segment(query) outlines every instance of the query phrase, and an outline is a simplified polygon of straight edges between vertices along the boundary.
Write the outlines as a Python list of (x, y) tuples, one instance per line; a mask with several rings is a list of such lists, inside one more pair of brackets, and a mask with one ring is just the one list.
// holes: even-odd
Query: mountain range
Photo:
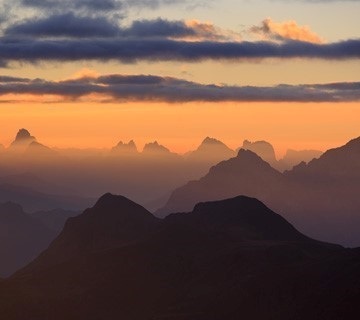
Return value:
[(202, 203), (196, 205), (192, 212), (172, 214), (161, 221), (141, 206), (123, 197), (105, 194), (96, 205), (79, 216), (68, 220), (61, 234), (36, 260), (10, 278), (0, 281), (0, 310), (2, 317), (8, 320), (35, 319), (39, 320), (106, 319), (166, 319), (201, 320), (240, 319), (325, 319), (331, 320), (358, 318), (360, 314), (358, 300), (360, 296), (360, 252), (313, 240), (303, 235), (283, 218), (255, 199), (242, 196), (222, 201)]
[[(25, 175), (32, 175), (36, 180), (49, 181), (64, 189), (69, 189), (70, 192), (56, 192), (55, 194), (62, 195), (70, 194), (87, 198), (97, 198), (100, 194), (111, 192), (126, 195), (143, 204), (154, 203), (158, 199), (162, 199), (178, 186), (190, 180), (197, 179), (206, 174), (211, 167), (222, 161), (236, 156), (236, 152), (219, 140), (209, 137), (205, 138), (196, 150), (180, 155), (172, 152), (166, 147), (156, 141), (146, 144), (141, 152), (133, 140), (128, 143), (120, 142), (110, 150), (105, 149), (93, 150), (62, 149), (49, 147), (43, 144), (26, 129), (20, 129), (11, 145), (3, 151), (0, 160), (0, 177)], [(267, 142), (257, 142), (251, 143), (245, 140), (243, 147), (252, 149), (277, 169), (281, 163), (275, 159), (274, 148)], [(283, 163), (281, 170), (288, 169), (304, 160), (309, 160), (304, 156), (298, 159), (294, 156)], [(270, 160), (261, 149), (261, 145), (265, 145), (273, 153)], [(51, 190), (31, 188), (35, 191), (48, 194), (54, 194)], [(26, 186), (18, 180), (19, 184), (9, 183), (18, 187)], [(0, 184), (6, 183), (0, 178)], [(157, 209), (164, 204), (160, 203)], [(153, 185), (155, 180), (157, 186)], [(25, 207), (25, 203), (20, 203)]]
[(360, 227), (360, 201), (357, 195), (360, 182), (360, 138), (351, 141), (342, 147), (327, 151), (318, 159), (314, 159), (307, 164), (303, 163), (284, 173), (277, 171), (253, 152), (241, 149), (236, 157), (220, 163), (212, 168), (203, 178), (190, 182), (174, 191), (165, 206), (157, 211), (156, 215), (165, 216), (172, 212), (181, 212), (190, 210), (197, 202), (204, 201), (219, 200), (241, 194), (258, 198), (271, 208), (282, 214), (302, 231), (316, 238), (349, 246), (360, 246), (360, 235), (358, 231)]

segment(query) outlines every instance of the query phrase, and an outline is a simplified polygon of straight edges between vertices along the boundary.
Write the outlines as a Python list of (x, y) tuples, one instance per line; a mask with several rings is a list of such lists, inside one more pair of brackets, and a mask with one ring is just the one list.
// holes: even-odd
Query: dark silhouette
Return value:
[(279, 188), (285, 188), (285, 177), (254, 153), (247, 150), (241, 149), (236, 157), (222, 162), (211, 168), (208, 174), (204, 177), (197, 181), (192, 181), (180, 188), (174, 191), (165, 207), (157, 211), (155, 215), (164, 216), (172, 212), (182, 212), (191, 210), (195, 204), (202, 201), (219, 200), (242, 194), (269, 202), (279, 193)]
[(39, 319), (67, 320), (78, 319), (174, 319), (201, 320), (240, 319), (318, 319), (338, 319), (357, 318), (360, 314), (359, 304), (360, 254), (358, 250), (348, 250), (338, 246), (315, 241), (301, 234), (285, 220), (256, 199), (242, 197), (216, 202), (198, 204), (191, 213), (173, 214), (163, 220), (158, 220), (142, 207), (123, 197), (118, 197), (106, 194), (96, 205), (78, 217), (69, 219), (62, 233), (38, 259), (12, 277), (0, 283), (0, 310), (2, 317), (8, 320)]
[(136, 145), (134, 141), (132, 139), (128, 144), (124, 143), (121, 140), (113, 149), (112, 147), (112, 152), (117, 154), (124, 155), (134, 155), (138, 154), (138, 150)]
[[(245, 141), (244, 146), (257, 152), (271, 163), (272, 168), (260, 159), (242, 155), (238, 160), (227, 159), (234, 154), (225, 144), (213, 138), (206, 138), (196, 150), (183, 156), (173, 153), (167, 148), (156, 142), (147, 144), (142, 152), (137, 152), (135, 142), (120, 144), (113, 150), (102, 149), (96, 150), (66, 150), (50, 148), (33, 141), (32, 135), (26, 131), (21, 131), (15, 141), (26, 141), (26, 148), (19, 152), (14, 152), (12, 147), (6, 149), (0, 158), (0, 176), (16, 176), (25, 173), (36, 177), (36, 181), (50, 181), (50, 183), (32, 183), (28, 180), (13, 182), (0, 179), (0, 201), (12, 201), (20, 204), (29, 212), (62, 208), (68, 210), (81, 210), (93, 203), (91, 200), (106, 192), (121, 194), (131, 198), (152, 210), (162, 209), (157, 212), (162, 216), (177, 210), (190, 210), (198, 201), (219, 200), (241, 194), (258, 198), (271, 208), (282, 214), (301, 231), (315, 238), (350, 246), (360, 245), (360, 236), (357, 230), (360, 225), (358, 188), (359, 178), (357, 164), (360, 158), (356, 148), (340, 148), (339, 152), (345, 156), (338, 156), (333, 152), (328, 152), (308, 165), (302, 164), (282, 174), (284, 168), (288, 168), (302, 158), (307, 161), (315, 154), (311, 152), (289, 152), (285, 158), (275, 162), (274, 148), (266, 141), (250, 143)], [(208, 174), (210, 168), (222, 159), (229, 160), (227, 165), (217, 165), (216, 168), (226, 168), (226, 173), (216, 169)], [(200, 181), (190, 183), (170, 196), (171, 192), (190, 181)], [(55, 186), (61, 187), (64, 191), (57, 190)], [(54, 185), (48, 189), (45, 185)]]
[(282, 170), (282, 171), (286, 170), (290, 170), (295, 166), (303, 162), (307, 163), (314, 159), (320, 158), (323, 153), (322, 151), (316, 150), (300, 150), (300, 151), (288, 149), (284, 157), (278, 161), (277, 169), (278, 168)]
[(15, 140), (12, 142), (10, 147), (12, 148), (16, 148), (20, 147), (21, 148), (25, 148), (31, 144), (32, 142), (36, 142), (36, 139), (33, 135), (32, 137), (30, 133), (28, 130), (24, 129), (20, 129), (17, 134)]
[(351, 141), (345, 146), (328, 151), (318, 159), (312, 160), (309, 164), (303, 163), (282, 174), (274, 169), (267, 163), (250, 151), (240, 150), (237, 157), (221, 163), (211, 169), (208, 174), (199, 180), (190, 182), (186, 185), (175, 190), (164, 207), (157, 211), (156, 215), (163, 216), (175, 211), (187, 211), (199, 201), (219, 200), (241, 194), (258, 198), (267, 205), (283, 215), (300, 230), (313, 237), (326, 241), (342, 244), (348, 246), (360, 246), (360, 235), (358, 231), (360, 227), (360, 198), (357, 196), (360, 182), (360, 138)]
[(276, 167), (277, 163), (277, 161), (274, 148), (271, 144), (265, 141), (261, 141), (251, 142), (247, 140), (246, 139), (243, 143), (242, 147), (239, 149), (249, 150), (255, 153), (265, 161), (267, 162), (274, 167)]
[(212, 165), (224, 160), (231, 158), (235, 156), (235, 151), (231, 149), (222, 142), (218, 140), (213, 138), (207, 137), (203, 141), (199, 147), (194, 151), (184, 154), (188, 161), (200, 162), (202, 163), (206, 162)]

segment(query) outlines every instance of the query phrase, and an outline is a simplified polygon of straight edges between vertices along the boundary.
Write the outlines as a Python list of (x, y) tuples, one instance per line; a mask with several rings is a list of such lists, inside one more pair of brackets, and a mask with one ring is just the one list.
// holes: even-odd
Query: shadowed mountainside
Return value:
[(277, 168), (281, 169), (282, 171), (287, 170), (291, 170), (294, 166), (298, 165), (303, 162), (307, 163), (322, 156), (323, 152), (318, 150), (298, 150), (300, 151), (288, 149), (284, 157), (278, 161)]
[(293, 169), (283, 174), (270, 167), (267, 163), (250, 151), (240, 150), (237, 157), (221, 163), (211, 169), (208, 174), (199, 180), (190, 182), (174, 191), (164, 208), (157, 211), (156, 215), (163, 216), (172, 212), (187, 211), (200, 201), (219, 200), (241, 194), (258, 198), (267, 205), (283, 215), (300, 230), (316, 238), (349, 246), (360, 246), (360, 235), (358, 231), (360, 227), (360, 199), (357, 194), (360, 186), (360, 138), (351, 141), (345, 146), (328, 151), (318, 159), (313, 160), (307, 165), (303, 163)]
[[(285, 180), (282, 174), (273, 168), (266, 162), (253, 152), (247, 150), (241, 149), (237, 157), (222, 162), (211, 168), (208, 174), (204, 177), (197, 181), (191, 181), (186, 185), (174, 191), (165, 207), (157, 211), (156, 215), (160, 216), (164, 216), (172, 212), (183, 212), (191, 210), (197, 202), (212, 200), (219, 200), (243, 194), (252, 197), (259, 198), (263, 201), (267, 200), (269, 201), (275, 197), (275, 193), (281, 192), (278, 187), (283, 186), (285, 189)], [(276, 186), (276, 188), (271, 188), (268, 186)]]
[(174, 214), (163, 220), (158, 220), (143, 208), (124, 198), (108, 195), (101, 198), (95, 207), (68, 221), (63, 232), (37, 260), (11, 278), (0, 283), (0, 313), (8, 320), (39, 319), (67, 320), (78, 319), (165, 319), (204, 320), (237, 319), (241, 316), (247, 319), (344, 319), (351, 315), (357, 317), (360, 311), (357, 302), (359, 297), (360, 253), (356, 250), (347, 250), (340, 247), (315, 241), (302, 235), (285, 220), (255, 199), (244, 197), (197, 205), (192, 213)]
[(276, 167), (277, 163), (277, 161), (274, 148), (270, 143), (265, 141), (261, 141), (251, 142), (247, 140), (245, 140), (242, 146), (238, 151), (241, 149), (248, 150), (253, 152), (263, 159), (264, 161), (268, 162), (271, 166)]

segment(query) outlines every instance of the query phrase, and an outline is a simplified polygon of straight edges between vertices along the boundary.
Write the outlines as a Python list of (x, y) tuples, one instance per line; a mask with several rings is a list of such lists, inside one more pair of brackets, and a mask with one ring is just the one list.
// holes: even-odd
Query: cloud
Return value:
[(122, 11), (134, 8), (138, 8), (157, 9), (162, 6), (176, 5), (180, 4), (194, 8), (198, 6), (203, 6), (206, 4), (201, 0), (129, 0), (61, 0), (63, 1), (55, 0), (21, 0), (22, 7), (36, 9), (41, 11), (56, 12), (68, 12), (69, 10), (78, 12), (101, 13), (112, 13), (115, 11)]
[(115, 20), (103, 17), (78, 16), (73, 13), (67, 13), (65, 14), (55, 15), (39, 19), (32, 19), (26, 20), (8, 27), (4, 32), (5, 36), (10, 37), (54, 38), (107, 38), (111, 37), (116, 38), (138, 38), (181, 39), (191, 41), (203, 41), (207, 40), (216, 41), (240, 40), (240, 35), (230, 31), (224, 30), (208, 22), (206, 23), (195, 20), (189, 21), (171, 21), (163, 19), (133, 21), (131, 25), (124, 27), (119, 25)]
[(360, 82), (301, 85), (280, 85), (271, 87), (206, 85), (175, 78), (149, 75), (128, 75), (114, 74), (99, 76), (85, 76), (81, 78), (55, 82), (38, 79), (33, 80), (7, 77), (0, 78), (0, 96), (5, 97), (12, 95), (59, 96), (58, 102), (71, 99), (75, 100), (88, 97), (90, 101), (97, 96), (99, 100), (118, 102), (127, 101), (159, 101), (171, 103), (202, 102), (223, 102), (227, 101), (242, 102), (349, 102), (360, 101)]
[(7, 36), (50, 37), (71, 37), (78, 38), (101, 37), (105, 38), (108, 37), (116, 37), (119, 32), (119, 28), (115, 23), (111, 22), (105, 17), (97, 17), (77, 16), (72, 13), (55, 15), (45, 18), (34, 20), (33, 19), (24, 21), (20, 23), (12, 25), (5, 30), (5, 35)]
[(219, 60), (245, 60), (271, 58), (287, 59), (292, 58), (345, 59), (360, 59), (360, 40), (349, 40), (332, 43), (319, 44), (297, 41), (289, 41), (278, 43), (262, 41), (256, 42), (218, 42), (210, 41), (192, 42), (163, 39), (80, 39), (47, 39), (43, 40), (29, 39), (21, 39), (17, 40), (2, 38), (0, 42), (0, 62), (4, 63), (15, 62), (66, 61), (96, 60), (101, 61), (115, 60), (129, 63), (133, 63), (141, 60), (146, 61), (199, 61), (208, 59)]
[(289, 40), (293, 40), (314, 43), (323, 43), (324, 41), (315, 33), (307, 26), (299, 26), (296, 21), (288, 21), (280, 23), (276, 23), (270, 18), (263, 20), (260, 26), (254, 26), (250, 28), (249, 33), (257, 36), (263, 40), (273, 40), (278, 41)]

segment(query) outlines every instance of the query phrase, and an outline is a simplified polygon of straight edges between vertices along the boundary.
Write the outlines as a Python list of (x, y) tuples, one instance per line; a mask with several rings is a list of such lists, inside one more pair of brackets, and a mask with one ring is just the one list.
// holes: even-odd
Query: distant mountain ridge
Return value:
[(0, 205), (0, 276), (9, 276), (18, 269), (23, 267), (38, 255), (41, 251), (45, 249), (52, 239), (56, 236), (39, 221), (26, 214), (20, 205), (9, 202)]
[(175, 190), (164, 207), (155, 213), (161, 217), (172, 212), (186, 211), (200, 201), (219, 200), (241, 194), (258, 198), (270, 207), (282, 214), (300, 229), (313, 237), (349, 246), (355, 246), (360, 245), (360, 236), (357, 231), (360, 227), (360, 200), (357, 195), (360, 184), (360, 138), (351, 141), (345, 146), (327, 151), (318, 159), (312, 160), (307, 164), (303, 163), (291, 170), (281, 173), (272, 168), (263, 160), (250, 151), (240, 150), (237, 157), (223, 162), (212, 168), (203, 178), (189, 183)]
[(240, 149), (237, 157), (222, 162), (210, 169), (209, 173), (198, 181), (191, 181), (186, 185), (174, 191), (165, 207), (157, 211), (155, 215), (163, 216), (171, 212), (182, 212), (191, 210), (196, 203), (204, 201), (219, 200), (243, 194), (252, 197), (256, 197), (264, 200), (273, 198), (274, 192), (280, 192), (268, 187), (272, 185), (280, 186), (285, 182), (282, 174), (276, 170), (254, 153), (248, 150)]

